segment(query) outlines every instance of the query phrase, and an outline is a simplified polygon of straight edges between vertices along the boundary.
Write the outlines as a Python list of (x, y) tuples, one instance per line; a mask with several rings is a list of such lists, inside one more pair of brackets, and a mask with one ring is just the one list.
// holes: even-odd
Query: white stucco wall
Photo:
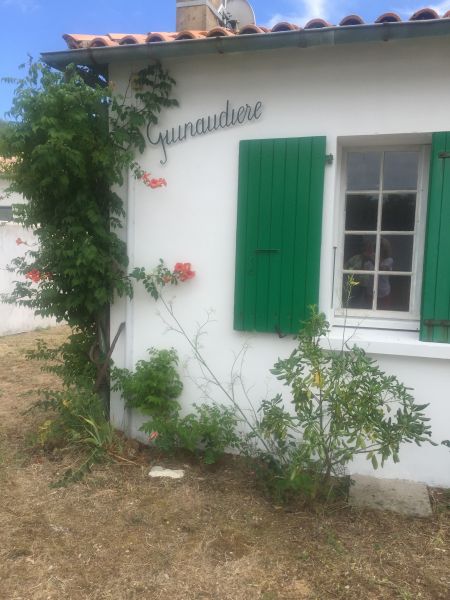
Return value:
[[(395, 136), (391, 141), (429, 142), (433, 131), (450, 130), (450, 65), (447, 59), (449, 39), (424, 39), (420, 41), (389, 42), (192, 58), (165, 62), (177, 84), (175, 92), (181, 107), (163, 113), (160, 130), (222, 111), (228, 98), (234, 106), (262, 100), (264, 113), (259, 121), (197, 137), (169, 147), (167, 165), (160, 165), (161, 152), (149, 147), (141, 159), (142, 168), (168, 180), (168, 186), (154, 191), (131, 179), (128, 183), (128, 221), (126, 231), (131, 266), (154, 267), (162, 256), (170, 267), (178, 261), (190, 261), (197, 272), (196, 279), (166, 292), (180, 321), (192, 333), (209, 308), (214, 309), (214, 318), (203, 341), (208, 361), (223, 381), (228, 382), (234, 355), (246, 344), (250, 344), (243, 373), (255, 404), (278, 389), (269, 371), (278, 357), (288, 356), (294, 341), (269, 334), (244, 334), (233, 330), (234, 275), (239, 140), (246, 139), (326, 135), (328, 152), (336, 157), (332, 165), (326, 166), (321, 259), (320, 307), (332, 321), (331, 300), (333, 249), (336, 239), (338, 175), (342, 140), (354, 136)], [(378, 359), (385, 371), (395, 374), (414, 390), (418, 402), (430, 402), (429, 413), (436, 442), (450, 437), (450, 345), (421, 344), (416, 333), (364, 332), (359, 342)], [(183, 361), (191, 354), (181, 336), (168, 330), (158, 313), (163, 309), (139, 288), (132, 302), (118, 301), (112, 310), (112, 336), (122, 320), (128, 325), (115, 351), (116, 363), (132, 368), (150, 346), (176, 347)], [(445, 447), (403, 447), (398, 465), (388, 464), (378, 476), (414, 479), (437, 485), (450, 485), (450, 452)], [(119, 397), (113, 397), (112, 415), (115, 423), (134, 435), (138, 435), (139, 418), (124, 411)], [(185, 407), (202, 399), (200, 393), (187, 376), (182, 399)], [(130, 71), (144, 65), (123, 66), (111, 69), (111, 78), (122, 86)], [(372, 472), (366, 461), (357, 461), (350, 470), (355, 473)]]
[[(0, 294), (7, 294), (12, 292), (16, 275), (6, 270), (7, 265), (16, 257), (24, 255), (27, 249), (25, 245), (17, 245), (16, 241), (18, 237), (30, 244), (36, 244), (32, 232), (13, 222), (0, 221)], [(47, 327), (56, 323), (54, 319), (35, 316), (33, 311), (28, 308), (0, 302), (0, 336), (14, 334), (31, 330), (41, 327)], [(0, 179), (0, 205), (4, 206), (23, 203), (24, 199), (16, 194), (6, 196), (5, 191), (9, 183), (4, 179)]]

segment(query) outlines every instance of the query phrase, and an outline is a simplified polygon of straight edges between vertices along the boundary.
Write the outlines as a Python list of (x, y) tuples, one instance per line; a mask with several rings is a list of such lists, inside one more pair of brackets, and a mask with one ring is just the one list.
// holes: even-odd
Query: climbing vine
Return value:
[(15, 206), (15, 219), (24, 226), (33, 229), (37, 242), (10, 265), (18, 277), (13, 291), (6, 300), (32, 308), (37, 315), (50, 316), (68, 323), (76, 334), (71, 339), (85, 348), (88, 339), (91, 351), (83, 356), (96, 364), (96, 388), (99, 383), (99, 373), (105, 374), (104, 366), (109, 351), (108, 324), (109, 305), (115, 296), (132, 295), (132, 288), (127, 272), (127, 254), (125, 244), (118, 235), (125, 210), (118, 190), (124, 181), (124, 174), (130, 170), (143, 184), (153, 189), (168, 184), (164, 179), (153, 177), (141, 168), (135, 157), (145, 150), (144, 125), (157, 123), (160, 111), (178, 104), (171, 96), (174, 81), (160, 64), (153, 64), (132, 75), (123, 93), (115, 93), (105, 77), (93, 71), (71, 65), (60, 73), (41, 63), (30, 61), (25, 78), (8, 81), (16, 85), (10, 116), (16, 123), (6, 131), (1, 151), (9, 161), (10, 191), (20, 193), (28, 202)]

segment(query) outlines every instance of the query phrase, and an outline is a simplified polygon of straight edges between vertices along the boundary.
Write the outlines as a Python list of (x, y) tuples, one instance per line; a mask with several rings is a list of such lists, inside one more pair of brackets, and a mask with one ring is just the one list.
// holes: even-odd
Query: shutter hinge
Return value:
[(332, 164), (334, 159), (334, 158), (333, 154), (328, 154), (325, 156), (325, 160), (327, 164)]
[(275, 325), (274, 329), (280, 339), (287, 337), (287, 334), (284, 334), (282, 333), (279, 325)]
[(433, 326), (450, 327), (450, 320), (439, 320), (431, 319), (427, 319), (425, 320), (424, 321), (424, 325), (429, 326)]
[(450, 153), (448, 152), (441, 152), (438, 154), (438, 158), (444, 159), (449, 158), (450, 158)]

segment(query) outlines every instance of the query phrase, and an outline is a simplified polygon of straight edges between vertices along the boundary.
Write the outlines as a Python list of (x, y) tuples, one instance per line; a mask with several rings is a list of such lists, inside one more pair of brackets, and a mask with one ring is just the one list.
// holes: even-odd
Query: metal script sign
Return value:
[(228, 99), (224, 110), (218, 113), (205, 117), (201, 117), (194, 121), (189, 121), (185, 123), (165, 130), (161, 132), (156, 136), (151, 133), (152, 124), (147, 125), (147, 137), (150, 144), (161, 148), (164, 158), (160, 160), (161, 165), (167, 163), (167, 147), (192, 137), (200, 136), (221, 129), (225, 129), (256, 120), (260, 119), (262, 112), (262, 102), (258, 101), (253, 105), (245, 104), (233, 109)]

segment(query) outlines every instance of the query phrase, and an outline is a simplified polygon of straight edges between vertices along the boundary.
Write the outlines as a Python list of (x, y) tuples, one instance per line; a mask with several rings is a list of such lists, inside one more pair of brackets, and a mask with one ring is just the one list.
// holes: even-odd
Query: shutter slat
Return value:
[(449, 159), (440, 158), (439, 154), (450, 151), (450, 133), (441, 132), (433, 134), (431, 159), (426, 238), (421, 311), (421, 340), (448, 343), (450, 340), (448, 324), (441, 324), (441, 321), (449, 321), (450, 315), (450, 168)]
[(311, 169), (311, 152), (312, 140), (308, 138), (304, 143), (299, 146), (298, 174), (297, 179), (297, 190), (298, 198), (296, 214), (295, 233), (294, 264), (294, 283), (292, 303), (292, 331), (298, 332), (301, 326), (301, 322), (305, 320), (306, 316), (305, 311), (305, 298), (307, 274), (309, 257), (308, 253), (309, 237), (309, 224), (310, 202), (302, 202), (301, 198), (310, 198)]
[(270, 247), (280, 249), (279, 253), (273, 253), (269, 255), (270, 265), (270, 281), (268, 301), (268, 322), (267, 331), (272, 332), (279, 330), (281, 309), (280, 304), (282, 291), (281, 270), (281, 251), (284, 237), (283, 230), (284, 201), (285, 197), (285, 174), (286, 152), (286, 140), (274, 140), (274, 157), (273, 168), (272, 191), (271, 218), (271, 230)]
[(237, 215), (236, 246), (236, 259), (235, 282), (234, 328), (237, 330), (244, 330), (244, 309), (246, 270), (246, 241), (247, 219), (248, 191), (249, 149), (249, 144), (241, 141), (239, 155), (239, 178), (238, 182), (239, 192)]
[(280, 313), (280, 331), (284, 333), (292, 331), (292, 309), (293, 293), (295, 270), (294, 260), (295, 244), (295, 232), (297, 200), (298, 144), (297, 139), (288, 139), (286, 145), (285, 189), (283, 223), (283, 237), (281, 263), (281, 290)]
[(265, 140), (261, 142), (261, 161), (259, 203), (258, 232), (257, 252), (256, 259), (257, 265), (256, 298), (255, 330), (263, 332), (268, 330), (268, 305), (269, 285), (270, 259), (271, 253), (266, 250), (272, 250), (271, 241), (271, 214), (272, 192), (273, 162), (274, 142), (271, 140)]
[[(450, 166), (447, 164), (449, 159), (439, 159), (443, 165), (443, 177), (439, 237), (439, 244), (437, 266), (437, 278), (436, 285), (437, 291), (435, 303), (435, 313), (439, 319), (448, 320), (449, 316), (450, 282), (450, 180)], [(440, 327), (440, 341), (448, 343), (448, 327)], [(450, 134), (446, 135), (445, 151), (448, 152), (450, 148)]]
[(326, 139), (323, 137), (317, 137), (312, 139), (311, 160), (311, 166), (310, 197), (314, 199), (309, 205), (308, 248), (307, 275), (305, 289), (305, 302), (306, 312), (305, 317), (308, 316), (308, 307), (314, 304), (318, 304), (320, 281), (321, 236), (322, 232), (323, 197), (324, 185), (324, 173), (326, 150)]
[(247, 215), (246, 246), (245, 250), (246, 264), (244, 288), (245, 288), (244, 307), (244, 329), (250, 331), (255, 329), (257, 281), (258, 258), (255, 252), (257, 244), (259, 209), (260, 178), (261, 170), (261, 145), (256, 142), (251, 142), (249, 148), (249, 162), (247, 196)]

